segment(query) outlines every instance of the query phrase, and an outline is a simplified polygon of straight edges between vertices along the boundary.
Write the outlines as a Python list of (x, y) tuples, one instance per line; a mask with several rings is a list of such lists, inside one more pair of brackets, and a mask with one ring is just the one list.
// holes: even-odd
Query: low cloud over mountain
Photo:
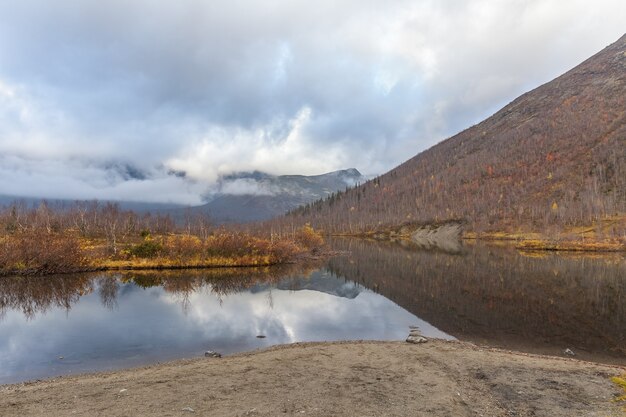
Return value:
[[(207, 214), (214, 222), (243, 222), (268, 219), (285, 213), (302, 205), (327, 197), (332, 194), (365, 181), (365, 177), (356, 169), (347, 169), (314, 176), (290, 175), (276, 176), (259, 172), (233, 174), (220, 179), (218, 187), (204, 197), (209, 201), (204, 205), (192, 210)], [(184, 214), (182, 210), (173, 210), (178, 217)]]

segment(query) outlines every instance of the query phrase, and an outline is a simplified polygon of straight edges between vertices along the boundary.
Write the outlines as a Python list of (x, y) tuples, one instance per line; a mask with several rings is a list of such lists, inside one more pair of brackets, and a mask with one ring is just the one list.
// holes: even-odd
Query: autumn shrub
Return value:
[(295, 234), (295, 242), (299, 245), (309, 250), (317, 249), (321, 247), (324, 243), (322, 236), (317, 232), (308, 224), (306, 224), (298, 230)]
[(244, 233), (230, 232), (222, 231), (208, 238), (206, 244), (206, 253), (210, 256), (218, 256), (232, 258), (241, 258), (248, 257), (257, 258), (262, 258), (269, 263), (281, 263), (290, 260), (296, 255), (306, 250), (303, 246), (299, 245), (295, 240), (284, 238), (270, 240), (257, 237)]
[(221, 231), (207, 238), (207, 246), (206, 253), (210, 256), (219, 256), (233, 258), (243, 257), (252, 253), (254, 240), (251, 236), (243, 233)]
[(249, 255), (260, 256), (266, 256), (270, 253), (271, 249), (271, 243), (269, 240), (253, 236), (249, 236), (248, 243), (247, 247)]
[(271, 242), (269, 254), (271, 263), (283, 263), (291, 260), (297, 255), (303, 252), (302, 248), (297, 245), (295, 241), (288, 239), (279, 239)]
[(163, 250), (167, 256), (181, 260), (186, 260), (203, 257), (204, 247), (202, 240), (195, 236), (191, 235), (176, 235), (172, 236), (169, 236), (165, 241)]
[(86, 268), (87, 262), (81, 250), (78, 239), (71, 235), (67, 234), (48, 233), (40, 231), (25, 231), (6, 236), (0, 240), (0, 274), (4, 275), (13, 274), (38, 274), (61, 273), (77, 271)]

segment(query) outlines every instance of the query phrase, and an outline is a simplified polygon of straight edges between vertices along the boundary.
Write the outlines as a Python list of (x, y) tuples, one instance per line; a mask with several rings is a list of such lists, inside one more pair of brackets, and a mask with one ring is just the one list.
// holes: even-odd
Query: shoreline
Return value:
[[(527, 252), (570, 252), (593, 253), (622, 253), (626, 254), (626, 243), (621, 242), (614, 240), (609, 240), (587, 239), (583, 240), (567, 239), (552, 239), (541, 236), (535, 233), (530, 233), (525, 236), (520, 234), (499, 232), (487, 233), (463, 232), (458, 241), (495, 242), (508, 244), (519, 250)], [(410, 235), (389, 235), (388, 233), (376, 232), (369, 232), (367, 233), (357, 233), (351, 234), (345, 233), (329, 235), (332, 237), (369, 239), (377, 241), (403, 241), (414, 242)], [(434, 246), (438, 246), (435, 241)]]
[(626, 253), (626, 243), (610, 240), (606, 240), (588, 239), (584, 240), (564, 239), (551, 239), (540, 236), (533, 236), (534, 234), (524, 237), (517, 234), (495, 233), (489, 233), (481, 235), (471, 232), (467, 232), (461, 239), (470, 241), (497, 242), (505, 242), (509, 243), (519, 250), (531, 252), (535, 251), (562, 252), (586, 252), (595, 253), (599, 252), (612, 253)]
[(43, 272), (36, 270), (32, 271), (26, 270), (20, 271), (0, 272), (0, 278), (13, 276), (34, 277), (32, 276), (40, 277), (56, 275), (64, 275), (86, 273), (123, 271), (160, 271), (177, 270), (240, 269), (268, 268), (299, 264), (300, 263), (318, 261), (338, 254), (338, 252), (329, 250), (322, 250), (315, 254), (308, 253), (300, 254), (289, 260), (277, 262), (251, 261), (253, 262), (239, 262), (236, 260), (228, 260), (228, 262), (182, 263), (175, 263), (167, 259), (143, 259), (112, 261), (106, 261), (101, 264), (88, 265), (80, 268), (50, 272)]
[(220, 358), (194, 358), (108, 372), (59, 377), (45, 380), (0, 386), (0, 407), (8, 416), (70, 415), (186, 415), (193, 410), (201, 415), (309, 415), (320, 416), (343, 415), (406, 415), (408, 410), (417, 415), (526, 415), (622, 415), (624, 403), (612, 401), (624, 393), (611, 379), (626, 374), (626, 366), (600, 364), (573, 359), (514, 352), (462, 342), (431, 339), (427, 343), (415, 345), (403, 342), (363, 341), (301, 343), (274, 346), (266, 349), (240, 353)]
[(224, 264), (203, 264), (175, 265), (157, 264), (149, 265), (127, 264), (116, 266), (96, 266), (64, 271), (57, 271), (50, 273), (43, 273), (26, 271), (26, 272), (13, 272), (0, 275), (0, 279), (3, 277), (15, 276), (32, 277), (41, 277), (57, 275), (64, 275), (86, 273), (125, 271), (164, 271), (168, 270), (221, 269), (239, 268), (243, 269), (252, 268), (261, 268), (292, 264), (294, 263), (273, 263), (263, 264), (259, 263), (257, 264), (234, 264), (230, 265)]

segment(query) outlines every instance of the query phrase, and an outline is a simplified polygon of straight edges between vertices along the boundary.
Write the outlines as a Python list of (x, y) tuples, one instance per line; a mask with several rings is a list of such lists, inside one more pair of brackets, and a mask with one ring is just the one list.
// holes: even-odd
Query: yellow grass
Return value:
[(201, 259), (188, 259), (182, 260), (163, 257), (153, 258), (148, 259), (144, 258), (134, 258), (125, 260), (115, 259), (99, 259), (94, 261), (92, 265), (95, 269), (102, 270), (123, 270), (164, 269), (201, 268), (228, 267), (246, 267), (269, 266), (275, 264), (271, 260), (269, 256), (256, 256), (248, 255), (237, 258), (221, 257), (213, 257)]
[(559, 251), (575, 251), (598, 252), (617, 252), (626, 251), (626, 247), (623, 242), (611, 241), (564, 241), (558, 242), (546, 240), (524, 240), (517, 244), (516, 247), (521, 250), (534, 251), (540, 250)]
[(611, 381), (622, 388), (624, 392), (624, 395), (622, 395), (614, 399), (615, 402), (626, 401), (626, 374), (622, 376), (621, 377), (615, 376), (611, 378)]

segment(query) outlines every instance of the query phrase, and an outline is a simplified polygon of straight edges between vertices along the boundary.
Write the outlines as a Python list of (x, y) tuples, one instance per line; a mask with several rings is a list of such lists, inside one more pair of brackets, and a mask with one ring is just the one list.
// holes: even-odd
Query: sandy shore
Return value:
[(581, 361), (524, 354), (479, 347), (467, 343), (432, 341), (417, 345), (400, 342), (359, 342), (294, 344), (222, 358), (184, 360), (116, 372), (69, 377), (0, 387), (0, 415), (5, 416), (274, 416), (279, 415), (334, 416), (625, 416), (625, 404), (612, 401), (622, 390), (610, 381), (610, 377), (626, 373), (626, 368), (589, 363)]

